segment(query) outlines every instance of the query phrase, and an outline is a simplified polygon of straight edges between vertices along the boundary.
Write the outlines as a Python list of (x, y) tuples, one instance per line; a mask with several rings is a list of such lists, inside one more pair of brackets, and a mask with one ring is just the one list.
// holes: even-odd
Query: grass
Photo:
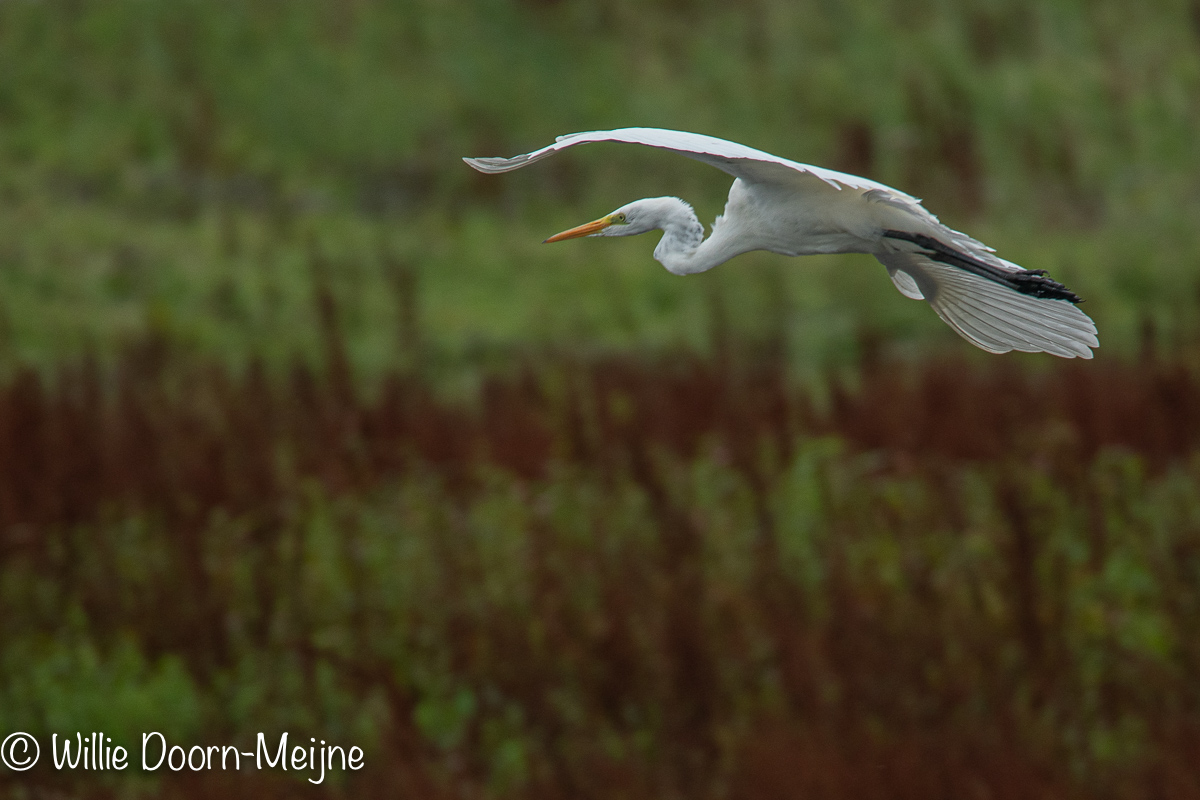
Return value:
[(946, 335), (931, 313), (898, 297), (869, 257), (804, 260), (752, 255), (701, 279), (675, 280), (650, 260), (645, 240), (540, 247), (544, 236), (643, 195), (681, 194), (711, 220), (723, 205), (726, 179), (702, 165), (618, 146), (596, 146), (511, 176), (479, 177), (459, 162), (463, 154), (517, 154), (571, 130), (639, 124), (703, 130), (789, 156), (864, 173), (926, 198), (931, 208), (1020, 263), (1049, 270), (1088, 299), (1107, 347), (1130, 353), (1143, 315), (1169, 327), (1190, 323), (1197, 247), (1192, 210), (1200, 194), (1193, 134), (1200, 119), (1196, 16), (1181, 2), (1132, 13), (1121, 4), (946, 4), (900, 0), (882, 5), (748, 4), (727, 8), (701, 2), (655, 8), (615, 1), (591, 12), (572, 3), (255, 4), (213, 13), (199, 3), (161, 4), (130, 0), (99, 6), (13, 2), (0, 9), (0, 197), (7, 361), (48, 363), (95, 346), (106, 352), (163, 326), (206, 352), (282, 363), (313, 346), (304, 260), (314, 241), (336, 258), (351, 352), (368, 373), (387, 370), (396, 320), (385, 262), (399, 259), (417, 276), (429, 348), (468, 370), (481, 354), (509, 353), (527, 343), (585, 341), (616, 349), (700, 344), (711, 295), (727, 295), (732, 324), (753, 329), (768, 296), (782, 294), (793, 320), (793, 362), (802, 371), (854, 359), (854, 320), (868, 316), (905, 350), (917, 351)]
[[(398, 365), (396, 342), (417, 314), (429, 356), (457, 374), (502, 361), (530, 347), (581, 346), (611, 352), (705, 346), (712, 304), (723, 305), (729, 325), (744, 338), (762, 337), (768, 320), (787, 319), (792, 367), (810, 377), (825, 366), (853, 364), (859, 320), (870, 319), (894, 352), (913, 354), (959, 341), (926, 306), (899, 297), (876, 262), (868, 256), (811, 257), (796, 262), (758, 253), (699, 278), (675, 279), (650, 259), (642, 240), (541, 245), (539, 237), (574, 220), (566, 215), (538, 231), (506, 225), (480, 212), (453, 223), (428, 215), (399, 226), (339, 213), (298, 218), (281, 233), (274, 222), (254, 215), (213, 210), (187, 222), (135, 219), (85, 206), (47, 202), (43, 208), (11, 212), (4, 276), (2, 359), (8, 369), (96, 350), (110, 355), (127, 342), (159, 333), (213, 356), (243, 362), (257, 353), (277, 368), (318, 346), (310, 297), (312, 254), (319, 253), (329, 262), (332, 281), (344, 310), (352, 361), (364, 375), (378, 375)], [(1133, 230), (1110, 236), (1088, 232), (1018, 236), (974, 230), (1009, 256), (1026, 264), (1059, 265), (1051, 271), (1087, 299), (1086, 309), (1098, 322), (1106, 352), (1135, 353), (1143, 319), (1152, 319), (1167, 333), (1195, 326), (1193, 277), (1163, 275), (1165, 261), (1181, 273), (1197, 258), (1191, 232), (1159, 237)]]

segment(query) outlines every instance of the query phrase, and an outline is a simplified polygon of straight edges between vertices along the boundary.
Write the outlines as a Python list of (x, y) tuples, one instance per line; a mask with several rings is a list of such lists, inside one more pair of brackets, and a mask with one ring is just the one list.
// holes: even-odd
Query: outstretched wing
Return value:
[(1093, 358), (1092, 348), (1099, 347), (1096, 326), (1091, 319), (1068, 300), (1027, 293), (985, 276), (935, 259), (926, 253), (894, 250), (875, 252), (876, 257), (886, 266), (898, 289), (908, 297), (925, 298), (941, 318), (968, 341), (989, 352), (1004, 353), (1013, 350), (1028, 352), (1045, 352), (1062, 357)]
[(609, 141), (639, 144), (669, 151), (701, 161), (749, 183), (806, 184), (815, 178), (836, 189), (848, 188), (883, 191), (905, 197), (902, 193), (871, 180), (789, 160), (740, 144), (702, 134), (654, 128), (626, 128), (616, 130), (578, 133), (557, 137), (555, 143), (530, 153), (509, 158), (463, 158), (466, 163), (480, 172), (495, 173), (515, 170), (571, 147), (585, 143)]

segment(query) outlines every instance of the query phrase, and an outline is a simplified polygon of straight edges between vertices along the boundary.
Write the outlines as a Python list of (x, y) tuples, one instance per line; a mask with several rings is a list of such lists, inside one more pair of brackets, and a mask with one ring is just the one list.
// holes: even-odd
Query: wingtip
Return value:
[(491, 174), (511, 171), (532, 162), (528, 155), (510, 158), (496, 157), (463, 157), (464, 162), (478, 171)]
[(1079, 358), (1085, 360), (1089, 360), (1093, 359), (1095, 354), (1093, 348), (1098, 348), (1098, 343), (1093, 336), (1088, 339), (1076, 340), (1071, 342), (1063, 347), (1063, 352), (1057, 352), (1047, 348), (1040, 351), (1061, 357), (1070, 359)]

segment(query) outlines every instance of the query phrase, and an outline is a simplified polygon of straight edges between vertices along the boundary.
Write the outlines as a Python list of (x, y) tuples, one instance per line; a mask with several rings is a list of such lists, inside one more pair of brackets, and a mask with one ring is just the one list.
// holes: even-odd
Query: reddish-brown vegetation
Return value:
[[(758, 353), (590, 361), (555, 356), (485, 380), (475, 404), (445, 402), (416, 374), (393, 374), (365, 393), (351, 377), (328, 308), (326, 369), (297, 366), (281, 381), (254, 365), (240, 373), (179, 358), (161, 341), (130, 350), (110, 371), (88, 362), (47, 374), (24, 370), (0, 388), (0, 568), (12, 585), (48, 579), (56, 591), (12, 611), (7, 634), (55, 629), (57, 610), (78, 603), (98, 641), (131, 634), (148, 655), (179, 654), (202, 687), (253, 647), (332, 667), (349, 696), (383, 693), (388, 716), (366, 772), (349, 785), (356, 796), (855, 798), (1199, 797), (1200, 697), (1193, 680), (1200, 663), (1200, 534), (1194, 460), (1200, 437), (1200, 380), (1180, 362), (1056, 363), (1041, 371), (940, 361), (917, 365), (868, 363), (852, 388), (834, 382), (822, 401), (788, 381), (781, 360)], [(300, 612), (306, 587), (284, 545), (313, 490), (348, 507), (338, 531), (349, 549), (368, 535), (353, 506), (405, 481), (426, 481), (435, 524), (403, 534), (428, 539), (439, 565), (439, 581), (418, 606), (390, 612), (374, 579), (345, 583), (347, 647), (322, 645), (316, 611)], [(463, 517), (479, 499), (499, 492), (524, 504), (521, 598), (487, 603), (475, 591), (492, 569)], [(414, 719), (426, 691), (395, 652), (422, 653), (476, 704), (452, 742), (436, 744)], [(808, 457), (814, 519), (805, 531), (819, 576), (802, 580), (788, 549), (789, 474)], [(182, 796), (283, 796), (297, 787), (269, 776), (204, 777), (166, 782), (164, 790)], [(552, 488), (586, 484), (606, 498), (581, 525), (596, 535), (583, 540), (545, 510)], [(517, 714), (522, 756), (519, 778), (499, 782), (488, 720)], [(159, 566), (130, 577), (116, 526), (131, 516), (145, 521)], [(240, 520), (245, 532), (236, 555), (247, 577), (235, 585), (223, 577), (213, 519)], [(641, 499), (648, 537), (622, 533), (604, 515), (631, 494)], [(1156, 588), (1125, 593), (1104, 582), (1109, 563), (1136, 561)], [(703, 480), (688, 471), (706, 462), (733, 481), (729, 503), (695, 500)], [(712, 557), (722, 537), (743, 529), (750, 564), (743, 573)], [(1141, 647), (1124, 631), (1138, 613), (1153, 620), (1166, 644)], [(1182, 483), (1169, 508), (1146, 509), (1171, 474)], [(813, 457), (818, 437), (837, 437), (846, 447)]]

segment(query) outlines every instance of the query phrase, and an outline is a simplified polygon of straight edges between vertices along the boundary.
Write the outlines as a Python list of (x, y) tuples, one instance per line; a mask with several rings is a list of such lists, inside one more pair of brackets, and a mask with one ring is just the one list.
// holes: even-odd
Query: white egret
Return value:
[(550, 237), (546, 243), (584, 236), (630, 236), (657, 229), (665, 232), (653, 254), (672, 274), (685, 275), (706, 271), (740, 254), (758, 249), (789, 256), (841, 253), (870, 253), (883, 263), (897, 289), (908, 298), (926, 300), (947, 324), (969, 341), (988, 352), (1045, 352), (1064, 357), (1091, 358), (1098, 344), (1096, 324), (1074, 305), (1081, 299), (1041, 270), (1026, 270), (995, 255), (989, 247), (940, 223), (916, 198), (868, 179), (787, 160), (740, 144), (700, 134), (652, 128), (629, 128), (564, 135), (547, 147), (511, 158), (463, 158), (472, 167), (487, 174), (512, 171), (579, 144), (608, 141), (639, 144), (674, 152), (709, 164), (735, 177), (723, 214), (716, 219), (708, 239), (690, 204), (674, 197), (641, 198), (599, 219)]

